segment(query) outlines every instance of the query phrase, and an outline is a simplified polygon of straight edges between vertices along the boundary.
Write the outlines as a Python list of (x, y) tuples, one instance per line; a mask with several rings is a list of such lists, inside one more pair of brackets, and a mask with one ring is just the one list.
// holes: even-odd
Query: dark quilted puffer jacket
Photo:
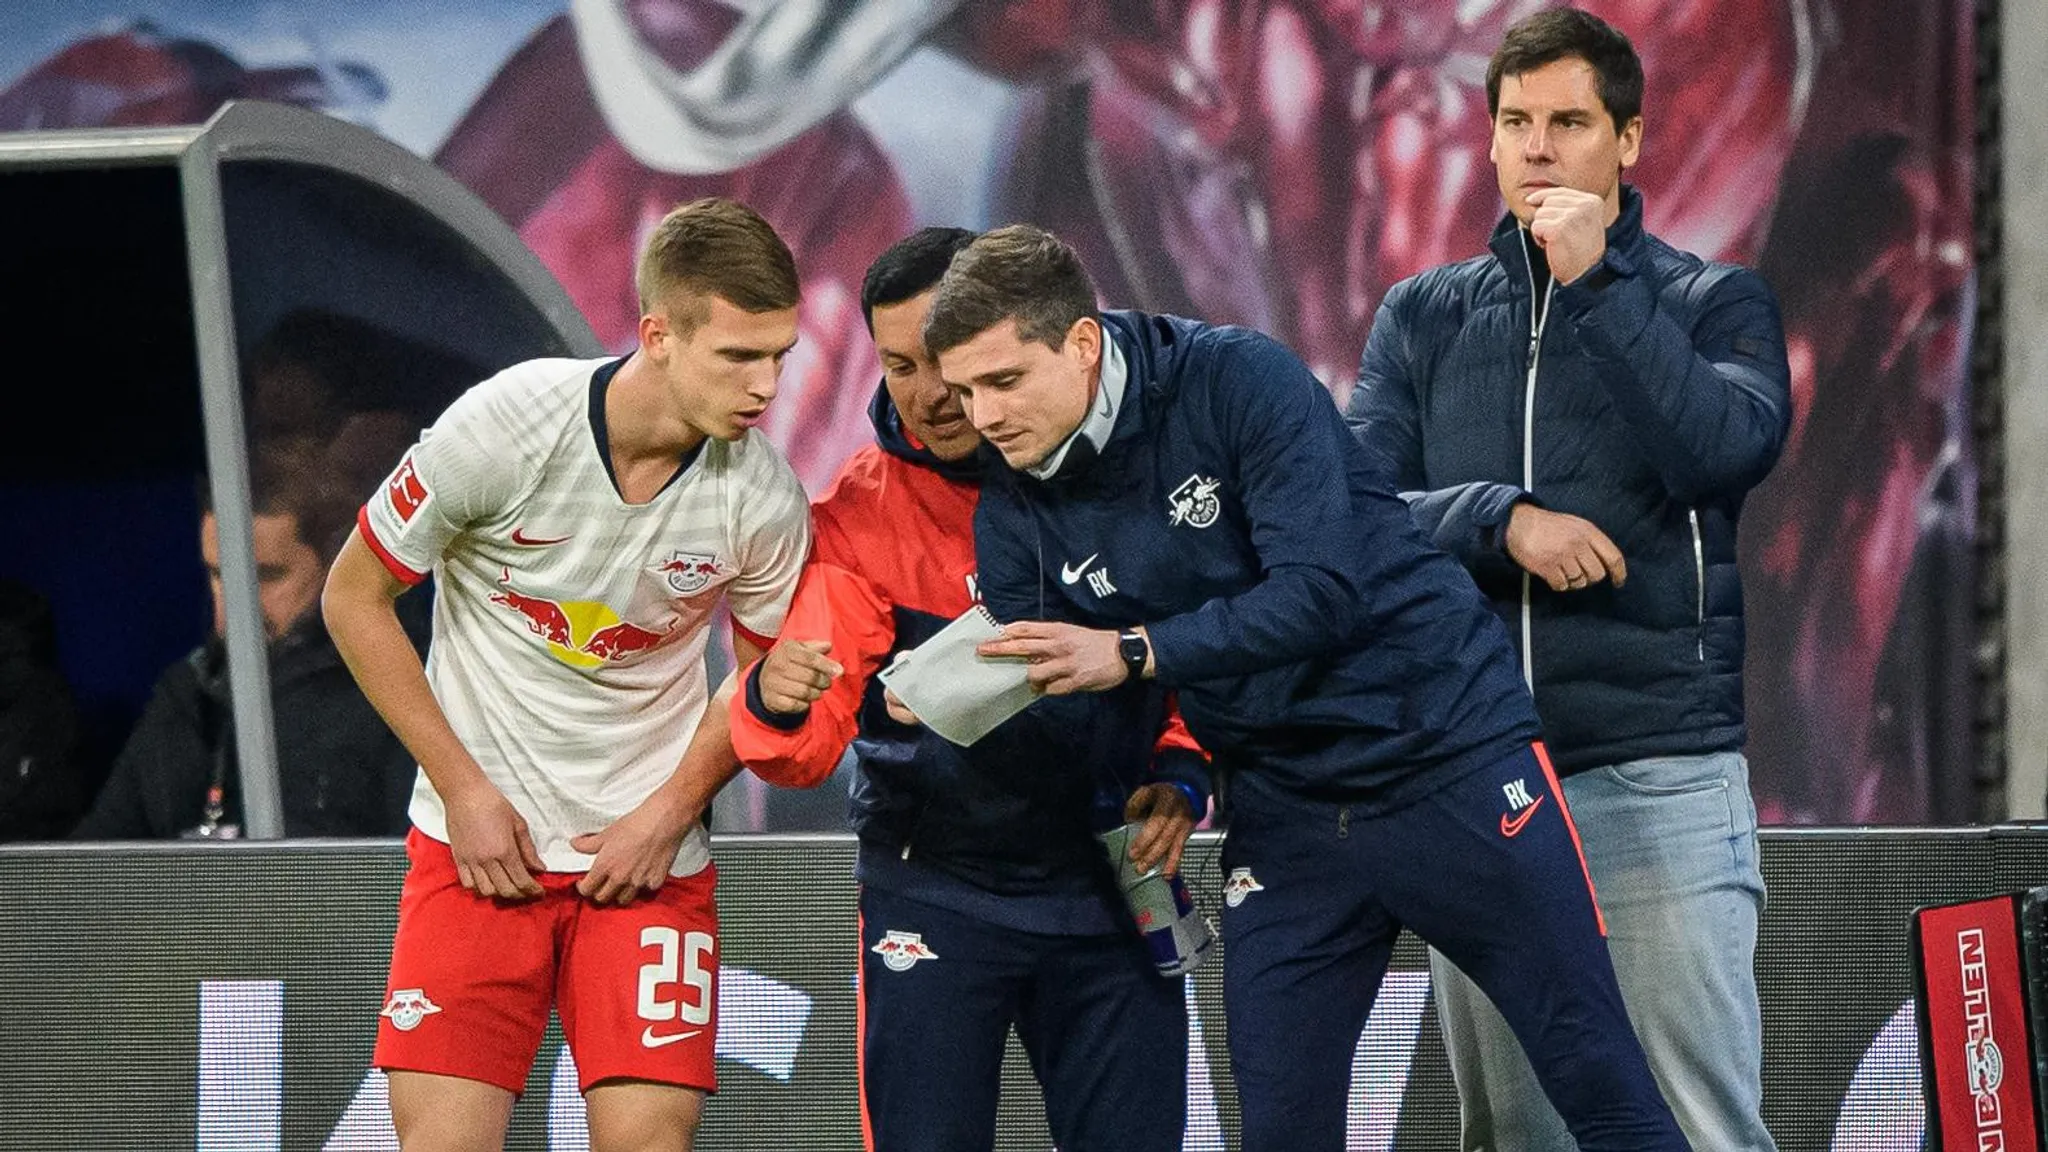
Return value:
[[(1751, 271), (1678, 251), (1643, 230), (1641, 195), (1627, 186), (1603, 262), (1571, 284), (1553, 284), (1540, 266), (1533, 274), (1524, 235), (1511, 215), (1495, 230), (1488, 255), (1427, 271), (1394, 286), (1378, 311), (1348, 414), (1355, 432), (1384, 461), (1427, 534), (1465, 564), (1515, 638), (1554, 759), (1562, 773), (1639, 758), (1733, 750), (1743, 744), (1743, 607), (1736, 565), (1736, 525), (1744, 496), (1773, 466), (1787, 437), (1792, 406), (1779, 309), (1767, 285)], [(1627, 583), (1558, 594), (1514, 565), (1501, 548), (1502, 527), (1520, 499), (1589, 519), (1613, 540), (1627, 561)]]

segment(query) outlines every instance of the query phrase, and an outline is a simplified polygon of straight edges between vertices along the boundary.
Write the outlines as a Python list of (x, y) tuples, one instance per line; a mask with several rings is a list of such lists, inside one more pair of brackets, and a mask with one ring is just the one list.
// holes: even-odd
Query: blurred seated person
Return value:
[(76, 823), (91, 801), (91, 790), (76, 759), (78, 720), (74, 697), (58, 665), (53, 617), (47, 599), (27, 584), (0, 579), (0, 842), (60, 838)]
[[(269, 672), (285, 833), (290, 837), (397, 836), (404, 833), (416, 764), (359, 692), (327, 634), (317, 607), (325, 572), (352, 524), (352, 512), (363, 494), (346, 480), (353, 473), (299, 440), (258, 446), (251, 462), (253, 534), (263, 620), (268, 638)], [(163, 674), (95, 804), (73, 831), (73, 839), (237, 838), (244, 827), (224, 644), (225, 614), (220, 567), (220, 535), (208, 488), (202, 485), (201, 552), (209, 572), (213, 610), (213, 636)]]
[[(401, 455), (451, 400), (500, 366), (479, 363), (439, 345), (401, 333), (382, 323), (334, 311), (301, 307), (282, 314), (244, 353), (244, 402), (250, 440), (255, 444), (311, 438), (326, 446), (337, 433), (362, 420), (394, 420), (404, 425)], [(379, 459), (370, 471), (373, 486), (388, 474), (390, 459)]]

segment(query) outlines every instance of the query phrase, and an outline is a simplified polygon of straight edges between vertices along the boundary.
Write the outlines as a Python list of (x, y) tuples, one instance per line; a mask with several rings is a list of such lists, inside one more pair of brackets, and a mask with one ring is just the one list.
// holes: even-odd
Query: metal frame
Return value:
[(2000, 223), (1996, 246), (1979, 259), (1998, 264), (2002, 307), (1999, 379), (1992, 383), (2004, 400), (2004, 424), (1992, 433), (2003, 458), (2003, 609), (1998, 627), (1988, 628), (1979, 642), (2002, 650), (2004, 700), (1994, 716), (2003, 726), (1989, 737), (2003, 742), (2007, 816), (2037, 820), (2048, 814), (2048, 555), (2039, 544), (2048, 537), (2048, 223), (2048, 108), (2032, 96), (2048, 71), (2048, 0), (2003, 0), (1991, 6), (1994, 20), (1979, 27), (1997, 43), (1979, 48), (1994, 53), (1996, 71), (1980, 89), (1995, 86), (2000, 93), (1994, 137), (1979, 148), (1979, 163), (1995, 165), (1997, 204), (1988, 206)]
[(240, 161), (289, 162), (336, 171), (389, 191), (416, 205), (459, 236), (521, 291), (576, 356), (601, 356), (602, 344), (551, 273), (487, 205), (432, 163), (364, 128), (298, 107), (261, 101), (233, 101), (202, 125), (172, 128), (75, 130), (0, 134), (0, 169), (99, 168), (174, 164), (179, 171), (208, 466), (220, 532), (229, 680), (247, 836), (274, 840), (284, 833), (266, 648), (253, 550), (251, 494), (219, 168)]

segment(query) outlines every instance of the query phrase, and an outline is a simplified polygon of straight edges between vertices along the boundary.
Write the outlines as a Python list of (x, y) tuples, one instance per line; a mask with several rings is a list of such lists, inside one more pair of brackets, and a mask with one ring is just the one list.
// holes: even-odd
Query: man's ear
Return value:
[(1091, 369), (1100, 361), (1104, 336), (1099, 318), (1087, 316), (1076, 321), (1066, 334), (1066, 346), (1072, 351), (1081, 367)]
[(1625, 170), (1634, 166), (1638, 160), (1644, 127), (1643, 119), (1639, 114), (1624, 125), (1619, 135), (1619, 156), (1621, 168)]
[(652, 358), (659, 359), (664, 358), (662, 346), (672, 331), (672, 326), (665, 315), (657, 311), (644, 314), (640, 318), (637, 329), (637, 335), (640, 349)]

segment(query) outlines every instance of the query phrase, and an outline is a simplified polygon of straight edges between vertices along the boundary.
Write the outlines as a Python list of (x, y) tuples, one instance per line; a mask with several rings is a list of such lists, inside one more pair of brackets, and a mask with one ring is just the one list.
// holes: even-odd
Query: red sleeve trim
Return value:
[(358, 511), (357, 524), (360, 535), (373, 553), (393, 576), (407, 586), (417, 585), (426, 578), (426, 574), (412, 570), (387, 549), (378, 538), (370, 523), (367, 504)]
[(1187, 727), (1178, 707), (1177, 694), (1169, 692), (1167, 696), (1167, 714), (1160, 733), (1155, 743), (1155, 752), (1163, 752), (1172, 749), (1180, 749), (1198, 754), (1206, 761), (1210, 756), (1200, 745)]
[(735, 634), (746, 640), (764, 653), (774, 645), (776, 638), (772, 636), (765, 636), (747, 627), (734, 617), (732, 621), (732, 626)]

